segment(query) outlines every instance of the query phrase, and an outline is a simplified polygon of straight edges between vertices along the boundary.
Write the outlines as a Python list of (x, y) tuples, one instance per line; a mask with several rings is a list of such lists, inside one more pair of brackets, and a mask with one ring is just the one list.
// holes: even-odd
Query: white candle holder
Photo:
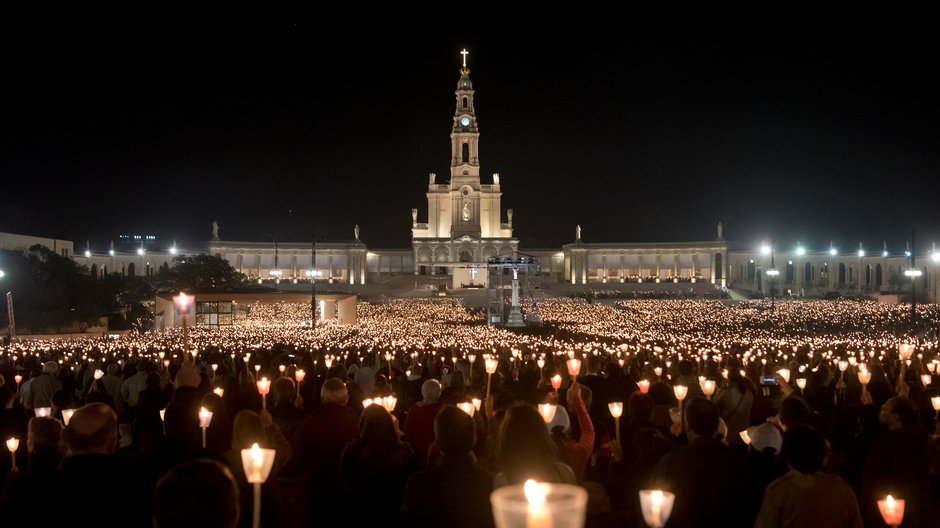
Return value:
[(276, 453), (275, 449), (261, 449), (257, 443), (250, 448), (241, 450), (241, 454), (243, 466), (247, 481), (253, 485), (254, 497), (253, 520), (252, 528), (260, 528), (261, 492), (261, 484), (267, 480), (272, 469)]
[(64, 426), (68, 426), (70, 420), (76, 409), (63, 409), (62, 412)]
[(585, 520), (587, 499), (586, 489), (574, 485), (537, 483), (529, 481), (524, 485), (505, 486), (496, 490), (490, 496), (496, 528), (583, 528)]
[(641, 509), (646, 524), (651, 528), (662, 528), (669, 519), (675, 498), (674, 494), (667, 491), (657, 490), (640, 490), (639, 494)]

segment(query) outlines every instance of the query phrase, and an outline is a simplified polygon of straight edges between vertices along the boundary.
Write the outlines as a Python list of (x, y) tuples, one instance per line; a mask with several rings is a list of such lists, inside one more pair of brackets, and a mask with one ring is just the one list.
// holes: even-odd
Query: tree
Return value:
[(246, 280), (246, 276), (236, 271), (226, 259), (212, 255), (195, 255), (189, 256), (181, 255), (174, 259), (175, 265), (168, 269), (161, 269), (156, 278), (158, 290), (164, 293), (182, 291), (206, 292), (213, 291), (231, 291), (242, 287)]
[[(4, 269), (3, 290), (13, 292), (17, 326), (36, 332), (59, 329), (78, 324), (81, 330), (97, 323), (102, 315), (116, 308), (115, 299), (99, 286), (87, 269), (43, 246), (35, 245), (26, 252), (0, 250), (0, 269)], [(1, 317), (5, 326), (9, 324), (7, 320), (6, 300), (4, 295)]]

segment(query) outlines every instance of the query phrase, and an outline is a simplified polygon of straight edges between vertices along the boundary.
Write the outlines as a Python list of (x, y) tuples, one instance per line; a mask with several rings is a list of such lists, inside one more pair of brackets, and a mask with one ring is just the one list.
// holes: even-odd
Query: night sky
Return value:
[(572, 240), (578, 223), (586, 242), (713, 240), (719, 218), (735, 248), (750, 248), (774, 238), (782, 250), (800, 241), (814, 250), (835, 244), (852, 251), (861, 239), (873, 251), (887, 238), (891, 251), (900, 252), (914, 227), (920, 248), (940, 236), (940, 114), (937, 75), (938, 33), (927, 26), (871, 24), (801, 26), (767, 21), (741, 23), (720, 19), (637, 18), (606, 27), (440, 25), (436, 28), (388, 26), (337, 27), (334, 22), (284, 21), (264, 24), (80, 26), (18, 25), (1, 36), (5, 51), (0, 128), (0, 231), (65, 238), (101, 251), (119, 234), (155, 234), (168, 245), (174, 238), (184, 246), (209, 239), (211, 220), (219, 220), (223, 240), (350, 240), (354, 223), (360, 225), (364, 242), (372, 248), (409, 247), (412, 206), (426, 219), (428, 172), (448, 180), (451, 127), (461, 48), (468, 48), (480, 133), (480, 155), (484, 184), (500, 172), (504, 207), (515, 209), (514, 228), (522, 248), (556, 248)]

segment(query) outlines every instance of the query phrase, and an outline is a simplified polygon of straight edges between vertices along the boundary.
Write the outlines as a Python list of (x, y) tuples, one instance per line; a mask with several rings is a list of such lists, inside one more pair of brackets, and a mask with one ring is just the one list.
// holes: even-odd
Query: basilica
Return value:
[[(427, 208), (411, 208), (411, 248), (380, 249), (367, 247), (359, 238), (359, 226), (349, 229), (353, 237), (345, 242), (311, 243), (255, 242), (220, 240), (216, 228), (206, 246), (178, 251), (215, 253), (257, 283), (283, 288), (315, 282), (354, 291), (380, 284), (407, 284), (415, 289), (435, 286), (438, 290), (486, 287), (493, 259), (526, 259), (537, 270), (544, 289), (565, 293), (584, 289), (677, 288), (702, 292), (732, 288), (753, 294), (775, 292), (797, 297), (835, 292), (846, 294), (877, 294), (903, 287), (903, 277), (916, 273), (920, 299), (936, 302), (940, 283), (940, 253), (934, 249), (912, 257), (910, 252), (866, 251), (862, 248), (843, 252), (832, 247), (814, 251), (796, 247), (786, 251), (764, 247), (746, 251), (730, 251), (719, 222), (713, 240), (650, 243), (612, 242), (586, 242), (572, 217), (572, 241), (559, 248), (527, 248), (513, 230), (513, 210), (501, 208), (502, 184), (521, 193), (521, 185), (513, 186), (512, 175), (484, 177), (475, 92), (464, 49), (455, 92), (451, 134), (450, 173), (445, 178), (431, 172), (427, 177)], [(88, 248), (72, 257), (100, 275), (112, 272), (150, 276), (160, 267), (171, 265), (178, 248), (145, 252), (143, 245), (134, 252), (95, 253)], [(407, 228), (406, 210), (403, 206), (403, 229)]]

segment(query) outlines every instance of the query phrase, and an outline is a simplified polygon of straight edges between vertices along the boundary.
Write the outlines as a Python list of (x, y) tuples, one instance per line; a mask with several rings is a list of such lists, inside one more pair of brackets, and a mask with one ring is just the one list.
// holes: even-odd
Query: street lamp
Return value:
[(763, 245), (761, 251), (765, 254), (770, 254), (770, 267), (766, 272), (770, 281), (771, 303), (772, 310), (775, 308), (775, 280), (780, 271), (775, 268), (775, 250), (774, 252), (775, 241), (771, 241), (770, 245)]

